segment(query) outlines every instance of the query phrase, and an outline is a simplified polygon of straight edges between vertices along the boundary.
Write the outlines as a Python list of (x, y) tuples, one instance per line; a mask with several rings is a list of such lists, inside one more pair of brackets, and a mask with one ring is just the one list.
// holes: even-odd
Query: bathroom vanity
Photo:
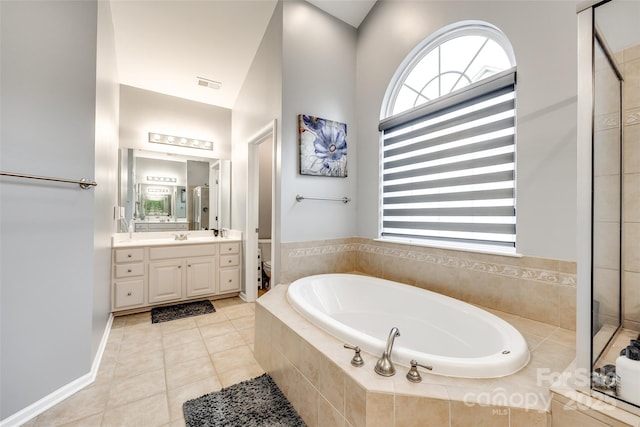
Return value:
[[(145, 310), (153, 306), (199, 299), (238, 295), (241, 288), (241, 236), (231, 232), (229, 237), (214, 237), (210, 232), (166, 233), (142, 233), (143, 237), (134, 232), (130, 239), (128, 233), (117, 233), (112, 240), (112, 310), (116, 315)], [(185, 240), (175, 240), (185, 237)]]

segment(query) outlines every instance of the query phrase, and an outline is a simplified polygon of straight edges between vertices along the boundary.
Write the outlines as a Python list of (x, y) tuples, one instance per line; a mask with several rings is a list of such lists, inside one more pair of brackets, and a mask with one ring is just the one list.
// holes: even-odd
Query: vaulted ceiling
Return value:
[[(278, 0), (111, 0), (116, 49), (120, 83), (151, 91), (232, 109)], [(357, 28), (373, 5), (376, 0), (309, 0), (309, 2)], [(214, 89), (198, 84), (198, 77), (221, 83), (220, 89)]]

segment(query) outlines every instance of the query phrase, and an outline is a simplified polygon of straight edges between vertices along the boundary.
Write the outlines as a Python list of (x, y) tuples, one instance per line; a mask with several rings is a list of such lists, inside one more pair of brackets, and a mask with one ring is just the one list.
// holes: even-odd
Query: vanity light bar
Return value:
[(177, 178), (173, 177), (165, 177), (151, 176), (147, 176), (147, 181), (160, 182), (169, 182), (173, 183), (177, 182)]
[(148, 138), (149, 142), (183, 147), (187, 148), (191, 148), (202, 149), (212, 151), (213, 149), (213, 142), (209, 141), (196, 139), (183, 137), (168, 135), (158, 133), (148, 132)]
[(169, 189), (163, 188), (149, 188), (146, 190), (147, 194), (168, 194), (170, 193)]

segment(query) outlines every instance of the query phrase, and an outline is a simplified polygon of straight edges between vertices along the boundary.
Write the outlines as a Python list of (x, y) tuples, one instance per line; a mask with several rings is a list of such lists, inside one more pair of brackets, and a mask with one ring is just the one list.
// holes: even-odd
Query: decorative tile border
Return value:
[(619, 113), (611, 113), (613, 114), (601, 115), (595, 117), (595, 130), (597, 131), (615, 128), (619, 126)]
[(351, 243), (349, 244), (341, 244), (321, 246), (313, 247), (292, 249), (288, 250), (288, 256), (291, 258), (295, 258), (329, 254), (335, 253), (350, 252), (358, 251), (360, 244)]
[(624, 123), (626, 126), (640, 124), (640, 109), (636, 109), (634, 110), (629, 110), (625, 112), (624, 116)]
[(568, 273), (496, 263), (466, 259), (452, 256), (438, 255), (407, 249), (393, 248), (361, 243), (352, 243), (292, 249), (288, 251), (288, 257), (296, 258), (339, 253), (346, 252), (359, 252), (399, 258), (420, 262), (425, 262), (449, 267), (460, 268), (473, 271), (521, 279), (566, 286), (576, 286), (576, 275)]

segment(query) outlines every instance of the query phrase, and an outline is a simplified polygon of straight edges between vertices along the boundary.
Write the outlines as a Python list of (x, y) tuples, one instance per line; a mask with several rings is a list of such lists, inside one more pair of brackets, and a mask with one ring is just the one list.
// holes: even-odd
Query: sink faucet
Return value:
[(390, 332), (388, 339), (387, 339), (385, 351), (383, 352), (382, 356), (377, 362), (375, 366), (374, 371), (378, 374), (382, 376), (393, 376), (395, 373), (395, 368), (391, 360), (391, 355), (394, 341), (396, 337), (400, 336), (400, 333), (397, 327), (393, 327)]
[(184, 234), (183, 233), (179, 234), (174, 234), (176, 240), (182, 241), (187, 240), (188, 236), (188, 234)]

